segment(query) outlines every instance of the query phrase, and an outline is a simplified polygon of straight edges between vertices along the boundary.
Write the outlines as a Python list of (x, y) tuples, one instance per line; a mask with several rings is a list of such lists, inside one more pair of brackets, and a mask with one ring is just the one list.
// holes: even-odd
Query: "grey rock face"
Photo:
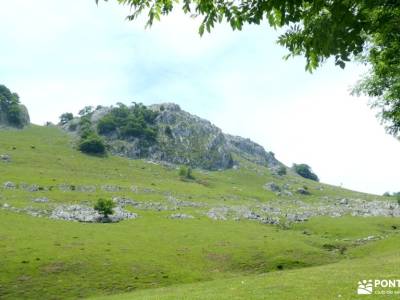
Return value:
[(21, 113), (21, 117), (23, 126), (29, 125), (30, 123), (30, 118), (29, 113), (27, 109), (24, 105), (20, 105)]
[(225, 137), (228, 143), (229, 149), (234, 153), (250, 161), (261, 165), (266, 166), (273, 168), (280, 166), (282, 164), (277, 160), (275, 159), (274, 154), (270, 152), (266, 152), (264, 148), (260, 145), (248, 139), (243, 138), (238, 136), (233, 136), (225, 133)]
[[(161, 110), (161, 105), (155, 105), (149, 107), (160, 114), (156, 119), (156, 123), (160, 129), (158, 133), (157, 144), (150, 155), (151, 159), (165, 161), (177, 164), (187, 164), (196, 167), (215, 170), (218, 169), (224, 169), (232, 167), (233, 161), (224, 135), (220, 129), (206, 120), (200, 118), (182, 110), (178, 105), (168, 103), (162, 105), (165, 109)], [(167, 126), (171, 129), (171, 135), (165, 133)]]

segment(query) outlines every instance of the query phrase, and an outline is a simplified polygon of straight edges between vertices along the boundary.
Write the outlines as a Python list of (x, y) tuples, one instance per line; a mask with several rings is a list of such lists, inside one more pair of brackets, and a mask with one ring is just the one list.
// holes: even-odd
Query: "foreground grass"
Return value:
[[(357, 288), (357, 281), (365, 279), (400, 279), (400, 251), (389, 251), (387, 252), (377, 252), (365, 259), (346, 259), (337, 263), (327, 265), (280, 272), (274, 272), (260, 275), (242, 276), (236, 278), (176, 286), (158, 289), (147, 290), (106, 297), (90, 298), (94, 300), (104, 300), (165, 299), (296, 299), (300, 300), (319, 299), (359, 299), (364, 297), (356, 294)], [(382, 242), (377, 248), (390, 248), (399, 243), (399, 238)], [(363, 296), (370, 299), (397, 299), (399, 295), (379, 295)], [(391, 289), (394, 293), (397, 289)]]

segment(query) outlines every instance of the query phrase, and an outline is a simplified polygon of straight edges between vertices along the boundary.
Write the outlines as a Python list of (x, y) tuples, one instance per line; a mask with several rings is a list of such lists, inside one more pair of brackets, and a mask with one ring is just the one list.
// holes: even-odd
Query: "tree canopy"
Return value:
[(286, 57), (301, 55), (306, 58), (306, 70), (313, 71), (329, 58), (333, 57), (336, 65), (344, 68), (347, 62), (357, 60), (369, 65), (369, 71), (358, 83), (354, 90), (354, 94), (365, 94), (373, 99), (371, 105), (380, 109), (381, 120), (386, 123), (388, 132), (396, 136), (400, 134), (400, 55), (400, 1), (396, 0), (239, 0), (235, 1), (227, 0), (185, 0), (181, 2), (168, 0), (116, 0), (121, 4), (129, 6), (131, 10), (131, 14), (127, 16), (128, 20), (134, 20), (142, 13), (147, 13), (148, 17), (147, 25), (151, 26), (155, 20), (160, 20), (161, 16), (170, 14), (176, 5), (186, 13), (203, 19), (199, 28), (200, 36), (206, 31), (210, 32), (215, 25), (224, 21), (229, 23), (233, 30), (241, 30), (245, 24), (261, 24), (264, 20), (273, 28), (283, 28), (284, 32), (278, 37), (278, 43), (288, 49), (289, 53)]
[(310, 166), (306, 164), (293, 164), (293, 170), (299, 175), (305, 178), (310, 179), (315, 181), (319, 181), (319, 180), (318, 176), (314, 173), (313, 172)]
[(2, 111), (5, 113), (8, 123), (14, 126), (21, 127), (23, 126), (23, 120), (19, 97), (17, 93), (12, 93), (5, 85), (0, 85), (0, 112)]

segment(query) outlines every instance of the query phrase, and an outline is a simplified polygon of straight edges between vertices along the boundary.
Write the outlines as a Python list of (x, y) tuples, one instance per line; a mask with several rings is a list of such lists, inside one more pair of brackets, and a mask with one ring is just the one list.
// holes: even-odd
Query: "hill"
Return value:
[[(113, 296), (112, 299), (175, 298), (192, 299), (265, 299), (266, 295), (274, 299), (333, 299), (343, 295), (344, 299), (355, 297), (358, 280), (368, 278), (399, 278), (399, 205), (391, 198), (356, 192), (305, 179), (288, 170), (287, 175), (278, 176), (268, 167), (232, 153), (238, 167), (213, 171), (194, 168), (192, 180), (179, 176), (177, 166), (145, 159), (131, 159), (111, 155), (104, 157), (86, 155), (74, 149), (74, 136), (54, 126), (43, 127), (32, 125), (22, 130), (0, 130), (0, 155), (7, 155), (9, 159), (0, 161), (0, 256), (0, 299), (72, 299), (133, 292), (132, 294)], [(117, 204), (120, 223), (96, 223), (91, 208), (98, 198), (112, 199)]]
[(169, 103), (147, 106), (136, 104), (130, 107), (120, 104), (116, 107), (97, 107), (96, 109), (88, 108), (82, 110), (81, 115), (62, 123), (62, 128), (68, 132), (78, 134), (83, 132), (89, 122), (91, 130), (98, 133), (106, 140), (107, 148), (112, 154), (131, 158), (146, 158), (157, 161), (162, 161), (177, 164), (185, 164), (210, 170), (227, 169), (239, 164), (237, 157), (274, 169), (282, 165), (271, 152), (267, 152), (263, 147), (245, 138), (225, 134), (217, 127), (208, 121), (182, 110), (177, 104)]

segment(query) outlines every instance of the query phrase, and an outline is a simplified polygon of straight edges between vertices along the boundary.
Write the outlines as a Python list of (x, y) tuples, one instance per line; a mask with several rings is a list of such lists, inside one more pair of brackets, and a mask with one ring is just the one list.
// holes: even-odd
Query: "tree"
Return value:
[(94, 110), (93, 106), (86, 106), (77, 113), (82, 117), (87, 116), (92, 114)]
[(319, 180), (318, 176), (314, 173), (312, 172), (311, 167), (306, 164), (293, 164), (293, 170), (299, 175), (305, 178), (310, 179), (315, 181), (319, 181)]
[(22, 110), (21, 110), (19, 97), (17, 93), (12, 93), (5, 85), (0, 85), (0, 111), (4, 112), (8, 123), (14, 126), (21, 127), (24, 125), (23, 122)]
[(63, 113), (60, 117), (60, 124), (63, 125), (67, 124), (70, 120), (71, 121), (74, 117), (72, 113)]
[(113, 210), (114, 206), (115, 208), (115, 203), (111, 200), (110, 199), (106, 199), (100, 198), (100, 200), (99, 198), (94, 206), (94, 209), (104, 216), (104, 218), (107, 219), (109, 215), (112, 215), (114, 211)]
[[(273, 29), (283, 28), (285, 31), (278, 37), (278, 43), (288, 49), (289, 53), (286, 58), (300, 55), (306, 57), (306, 70), (313, 71), (329, 58), (333, 57), (336, 65), (344, 68), (347, 62), (354, 60), (363, 62), (369, 66), (369, 71), (359, 82), (354, 89), (354, 94), (365, 94), (372, 98), (371, 105), (380, 109), (380, 117), (387, 126), (387, 131), (395, 136), (400, 134), (400, 55), (400, 0), (304, 0), (300, 1), (288, 0), (240, 0), (236, 1), (222, 0), (205, 0), (201, 1), (183, 0), (181, 7), (186, 14), (203, 18), (199, 30), (201, 36), (206, 29), (209, 33), (216, 23), (228, 22), (234, 30), (241, 30), (245, 24), (261, 24), (265, 19)], [(127, 18), (131, 20), (135, 19), (144, 11), (148, 16), (147, 26), (151, 26), (155, 20), (159, 20), (161, 16), (170, 14), (179, 1), (161, 0), (118, 0), (119, 3), (129, 6), (132, 12)]]

